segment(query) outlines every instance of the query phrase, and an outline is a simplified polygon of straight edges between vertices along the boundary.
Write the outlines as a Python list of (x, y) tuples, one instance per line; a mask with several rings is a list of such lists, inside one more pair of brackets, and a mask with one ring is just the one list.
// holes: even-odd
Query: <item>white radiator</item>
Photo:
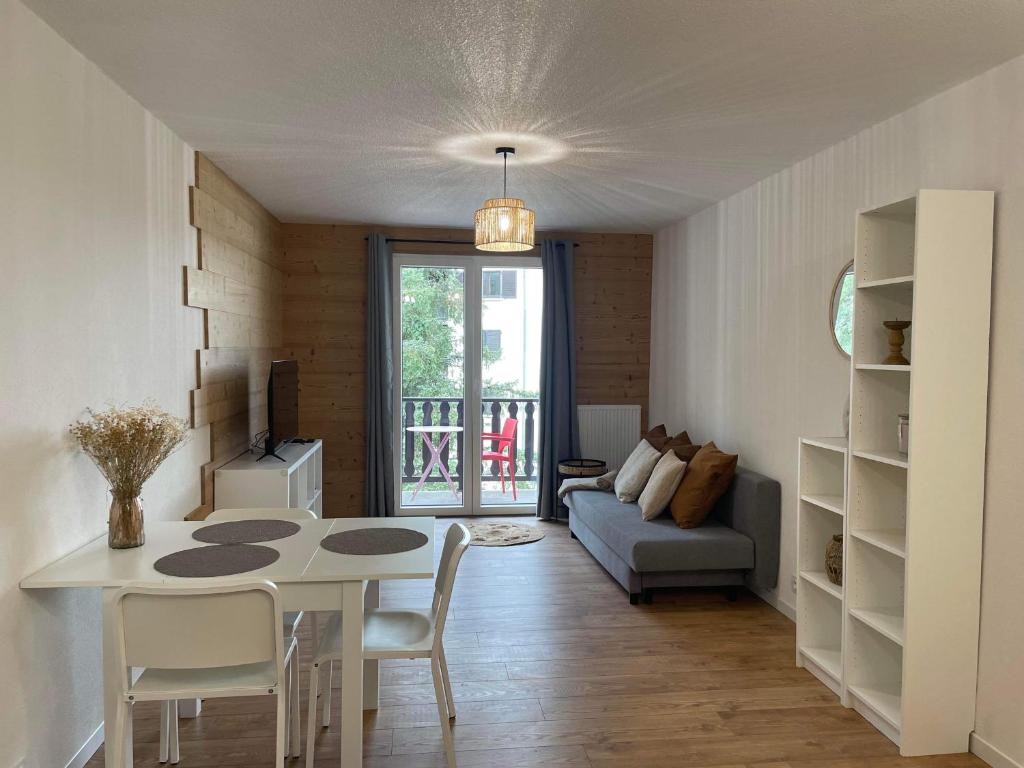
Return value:
[(641, 405), (579, 405), (578, 411), (581, 457), (604, 460), (610, 469), (619, 469), (640, 440)]

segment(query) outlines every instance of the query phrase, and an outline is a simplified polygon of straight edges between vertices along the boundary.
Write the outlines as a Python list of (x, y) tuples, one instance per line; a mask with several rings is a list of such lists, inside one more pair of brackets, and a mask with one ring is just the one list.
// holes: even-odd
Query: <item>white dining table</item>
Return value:
[[(353, 518), (300, 521), (300, 532), (286, 538), (260, 544), (276, 549), (281, 556), (269, 566), (241, 574), (202, 580), (228, 584), (265, 580), (277, 584), (284, 611), (342, 611), (341, 710), (340, 765), (344, 768), (357, 768), (362, 765), (362, 710), (377, 708), (378, 688), (377, 662), (362, 660), (364, 607), (376, 607), (379, 602), (378, 583), (385, 580), (433, 578), (434, 572), (434, 518)], [(119, 588), (129, 584), (144, 585), (189, 584), (200, 580), (162, 575), (152, 564), (162, 556), (188, 548), (209, 546), (193, 539), (191, 533), (209, 522), (147, 522), (145, 544), (134, 549), (110, 550), (105, 534), (20, 581), (23, 589), (56, 589), (94, 587), (102, 588), (104, 712), (105, 723), (113, 723), (118, 694), (116, 654), (114, 595)], [(413, 529), (427, 536), (427, 544), (410, 551), (387, 555), (341, 555), (322, 548), (319, 541), (331, 533), (370, 527), (395, 527)], [(127, 768), (114, 765), (113, 750), (105, 750), (105, 768)]]

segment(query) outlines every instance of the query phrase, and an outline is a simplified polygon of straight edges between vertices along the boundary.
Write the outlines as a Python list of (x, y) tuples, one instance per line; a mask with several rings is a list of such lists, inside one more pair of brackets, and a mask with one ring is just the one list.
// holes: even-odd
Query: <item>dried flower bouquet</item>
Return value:
[(144, 544), (143, 516), (139, 497), (143, 485), (155, 472), (165, 459), (187, 440), (189, 433), (187, 422), (161, 410), (150, 400), (140, 406), (125, 408), (112, 407), (102, 412), (88, 411), (88, 417), (71, 425), (70, 431), (110, 484), (112, 497), (108, 541), (111, 548), (127, 548)]

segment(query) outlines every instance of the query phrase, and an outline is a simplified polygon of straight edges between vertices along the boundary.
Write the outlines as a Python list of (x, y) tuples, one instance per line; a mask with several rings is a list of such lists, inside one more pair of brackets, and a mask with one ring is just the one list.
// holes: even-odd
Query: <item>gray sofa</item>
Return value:
[(780, 486), (777, 481), (743, 468), (737, 468), (733, 484), (718, 502), (703, 525), (693, 529), (679, 529), (668, 512), (653, 521), (643, 521), (637, 504), (620, 502), (613, 493), (588, 490), (576, 491), (567, 495), (570, 532), (629, 594), (631, 603), (636, 605), (641, 597), (650, 603), (653, 589), (662, 587), (729, 586), (729, 598), (735, 600), (735, 588), (744, 584), (754, 591), (772, 589), (777, 585), (780, 532)]

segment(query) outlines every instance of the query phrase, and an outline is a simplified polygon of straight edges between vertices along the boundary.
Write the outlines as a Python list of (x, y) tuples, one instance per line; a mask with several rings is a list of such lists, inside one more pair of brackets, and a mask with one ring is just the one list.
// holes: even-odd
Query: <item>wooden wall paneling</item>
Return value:
[(283, 243), (280, 223), (257, 202), (202, 154), (196, 153), (196, 186), (191, 189), (192, 224), (198, 230), (199, 268), (185, 268), (186, 304), (204, 311), (205, 348), (198, 353), (197, 388), (191, 394), (193, 425), (210, 424), (211, 461), (203, 467), (203, 504), (189, 516), (199, 520), (212, 511), (214, 502), (213, 471), (248, 449), (253, 435), (265, 428), (266, 384), (270, 362), (283, 341)]
[[(325, 516), (353, 516), (363, 514), (365, 431), (364, 415), (365, 379), (366, 237), (371, 231), (386, 231), (391, 237), (425, 239), (472, 239), (472, 232), (465, 229), (284, 224), (284, 356), (299, 360), (301, 375), (300, 430), (325, 439)], [(574, 240), (579, 246), (575, 251), (578, 399), (581, 404), (639, 403), (643, 409), (642, 423), (647, 423), (650, 344), (650, 312), (653, 239), (650, 235), (557, 232), (542, 235)], [(405, 243), (395, 246), (402, 253), (442, 255), (477, 255), (472, 245)]]
[(598, 234), (575, 234), (580, 246), (575, 252), (575, 286), (577, 353), (577, 399), (580, 404), (605, 404), (638, 403), (642, 406), (642, 427), (647, 427), (650, 356), (650, 320), (653, 238), (647, 235)]
[(324, 470), (325, 516), (357, 516), (363, 513), (365, 434), (365, 373), (366, 235), (371, 231), (368, 227), (285, 225), (285, 326), (284, 341), (288, 356), (298, 360), (300, 369), (300, 431), (322, 437), (325, 443)]

